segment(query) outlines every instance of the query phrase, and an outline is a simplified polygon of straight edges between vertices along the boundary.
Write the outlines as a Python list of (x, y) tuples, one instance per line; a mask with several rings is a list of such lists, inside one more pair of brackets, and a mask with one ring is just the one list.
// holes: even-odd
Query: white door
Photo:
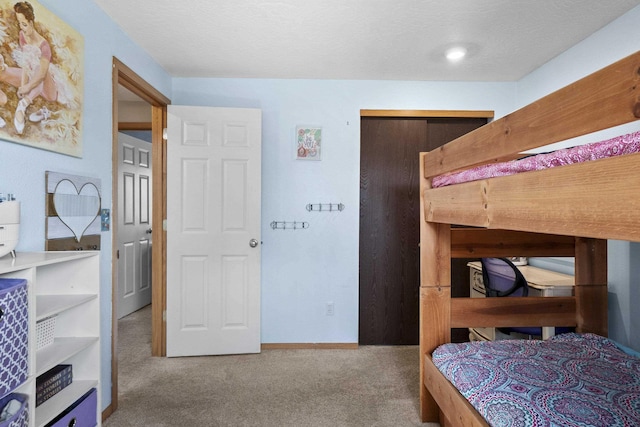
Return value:
[(119, 146), (118, 187), (118, 231), (117, 235), (118, 245), (118, 298), (117, 305), (119, 319), (151, 303), (151, 265), (152, 261), (151, 216), (152, 197), (151, 186), (151, 143), (119, 132), (118, 136)]
[(170, 106), (168, 110), (167, 147), (167, 325), (167, 357), (179, 356), (260, 353), (260, 220), (261, 198), (261, 111), (256, 109), (236, 109), (205, 107)]

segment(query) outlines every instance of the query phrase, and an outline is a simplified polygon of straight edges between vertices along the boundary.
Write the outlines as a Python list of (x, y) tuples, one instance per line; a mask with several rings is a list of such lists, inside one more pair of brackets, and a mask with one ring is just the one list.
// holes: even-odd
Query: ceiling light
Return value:
[(448, 49), (445, 54), (448, 60), (454, 62), (461, 60), (466, 55), (467, 51), (465, 48), (461, 47), (455, 47)]

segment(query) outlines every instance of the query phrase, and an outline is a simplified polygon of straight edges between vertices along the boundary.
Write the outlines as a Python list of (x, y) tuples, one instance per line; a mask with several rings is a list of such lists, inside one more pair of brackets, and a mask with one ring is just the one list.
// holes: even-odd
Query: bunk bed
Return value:
[[(564, 166), (437, 187), (431, 185), (434, 177), (484, 165), (513, 160), (525, 151), (623, 125), (640, 119), (640, 51), (430, 152), (420, 154), (421, 227), (420, 232), (420, 345), (421, 365), (420, 407), (422, 421), (440, 422), (442, 426), (488, 426), (487, 421), (434, 364), (432, 352), (451, 341), (451, 328), (529, 326), (573, 326), (578, 334), (607, 337), (607, 239), (640, 242), (640, 154), (629, 154)], [(517, 256), (532, 257), (575, 257), (575, 291), (572, 297), (482, 298), (451, 298), (451, 258)]]

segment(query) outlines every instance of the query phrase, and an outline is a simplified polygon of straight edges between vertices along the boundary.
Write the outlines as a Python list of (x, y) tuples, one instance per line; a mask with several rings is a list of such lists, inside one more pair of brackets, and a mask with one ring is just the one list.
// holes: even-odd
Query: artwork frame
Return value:
[[(84, 40), (82, 35), (35, 0), (24, 2), (0, 0), (0, 139), (75, 157), (82, 157), (83, 97), (84, 93)], [(46, 66), (43, 81), (36, 77), (42, 70)]]
[(49, 251), (82, 250), (99, 250), (103, 221), (109, 224), (111, 218), (103, 218), (104, 213), (101, 207), (102, 191), (100, 178), (76, 175), (52, 171), (45, 171), (45, 250)]
[(321, 160), (322, 148), (322, 128), (317, 126), (306, 126), (298, 125), (296, 128), (296, 160), (313, 160), (317, 161)]

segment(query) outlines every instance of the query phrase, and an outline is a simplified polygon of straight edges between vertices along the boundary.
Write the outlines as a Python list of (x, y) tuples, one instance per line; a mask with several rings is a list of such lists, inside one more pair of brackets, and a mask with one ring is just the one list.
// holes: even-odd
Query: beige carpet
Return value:
[(260, 354), (248, 355), (177, 358), (150, 358), (150, 308), (148, 307), (119, 320), (119, 409), (102, 425), (106, 427), (148, 426), (433, 426), (438, 424), (420, 424), (418, 394), (419, 361), (417, 346), (363, 346), (356, 350), (265, 350)]

